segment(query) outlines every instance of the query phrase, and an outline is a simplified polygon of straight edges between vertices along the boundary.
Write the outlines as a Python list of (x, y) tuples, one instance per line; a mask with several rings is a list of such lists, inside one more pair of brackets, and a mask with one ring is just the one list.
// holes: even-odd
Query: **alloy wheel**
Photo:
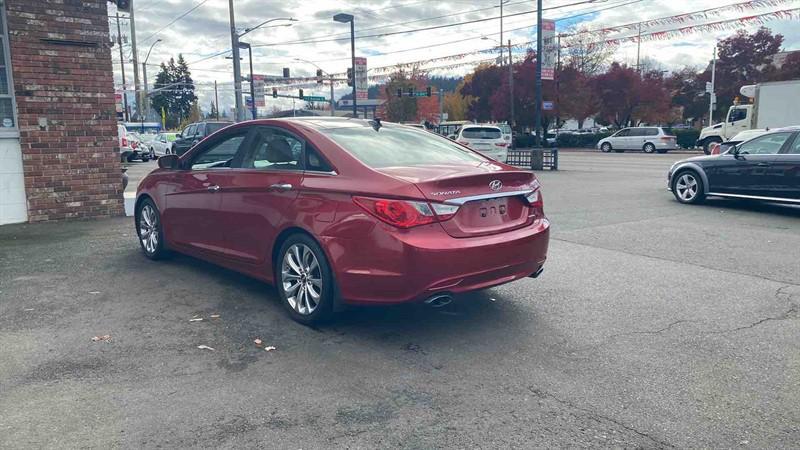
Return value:
[(307, 246), (301, 243), (297, 243), (288, 248), (283, 259), (281, 271), (281, 282), (289, 305), (300, 315), (311, 315), (317, 308), (321, 300), (323, 284), (321, 267), (313, 251)]
[(678, 179), (675, 186), (678, 196), (683, 200), (687, 202), (691, 201), (697, 196), (698, 190), (698, 184), (696, 178), (690, 173), (683, 173)]
[(140, 213), (139, 226), (139, 236), (145, 251), (149, 254), (154, 254), (157, 250), (159, 241), (158, 222), (158, 216), (155, 210), (150, 204), (146, 204), (142, 209)]

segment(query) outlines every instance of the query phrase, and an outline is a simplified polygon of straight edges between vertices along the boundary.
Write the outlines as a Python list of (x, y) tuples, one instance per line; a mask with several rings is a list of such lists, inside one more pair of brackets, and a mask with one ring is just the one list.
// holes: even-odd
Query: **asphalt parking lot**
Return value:
[[(542, 276), (470, 295), (439, 311), (420, 306), (354, 309), (324, 327), (308, 328), (292, 322), (282, 310), (271, 286), (184, 256), (156, 263), (141, 256), (130, 217), (93, 222), (0, 226), (0, 447), (267, 447), (271, 448), (592, 447), (699, 447), (796, 448), (800, 436), (800, 208), (711, 199), (704, 206), (680, 206), (665, 188), (666, 169), (682, 155), (563, 153), (560, 172), (540, 172), (546, 211), (553, 223), (549, 260)], [(257, 337), (276, 350), (267, 352), (252, 343)], [(91, 337), (109, 335), (110, 341), (92, 342)]]

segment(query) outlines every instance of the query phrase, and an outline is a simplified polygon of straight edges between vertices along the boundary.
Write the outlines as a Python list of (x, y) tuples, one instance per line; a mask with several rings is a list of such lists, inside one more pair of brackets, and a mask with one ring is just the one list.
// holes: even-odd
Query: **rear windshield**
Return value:
[(217, 131), (230, 125), (229, 123), (207, 123), (207, 134), (209, 135)]
[(411, 128), (386, 125), (375, 131), (371, 126), (319, 129), (320, 132), (330, 138), (367, 166), (378, 169), (387, 167), (408, 166), (442, 165), (487, 162), (485, 158), (445, 138), (429, 132)]
[(468, 128), (465, 128), (462, 133), (462, 137), (469, 139), (498, 139), (502, 137), (502, 133), (499, 128), (489, 127), (472, 127)]

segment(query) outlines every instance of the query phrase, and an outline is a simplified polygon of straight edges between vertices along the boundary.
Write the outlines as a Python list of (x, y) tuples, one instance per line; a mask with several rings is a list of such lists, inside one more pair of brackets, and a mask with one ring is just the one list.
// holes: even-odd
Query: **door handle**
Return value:
[(277, 183), (279, 184), (274, 184), (270, 186), (270, 190), (275, 190), (281, 192), (285, 192), (290, 190), (294, 187), (290, 184), (286, 183)]
[(769, 163), (765, 162), (760, 162), (756, 164), (757, 166), (762, 167), (766, 167), (770, 165)]
[(212, 185), (212, 186), (207, 187), (207, 190), (213, 193), (214, 192), (216, 192), (220, 190), (220, 186), (216, 185)]

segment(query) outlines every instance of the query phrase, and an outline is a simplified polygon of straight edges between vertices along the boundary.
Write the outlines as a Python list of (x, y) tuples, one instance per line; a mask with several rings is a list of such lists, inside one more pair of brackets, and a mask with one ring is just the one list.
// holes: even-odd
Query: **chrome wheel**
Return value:
[(148, 254), (154, 254), (158, 247), (159, 240), (158, 215), (154, 208), (150, 204), (146, 204), (140, 211), (139, 224), (139, 236), (143, 247)]
[(610, 144), (608, 143), (603, 143), (601, 146), (601, 151), (606, 153), (610, 152), (612, 148)]
[(307, 246), (301, 243), (297, 243), (288, 248), (284, 255), (281, 270), (281, 282), (288, 302), (293, 310), (302, 315), (310, 315), (315, 311), (321, 301), (323, 284), (321, 267), (313, 251)]
[(692, 200), (697, 196), (698, 190), (698, 183), (694, 175), (690, 173), (682, 173), (679, 177), (675, 185), (675, 189), (679, 197), (683, 200), (688, 202)]
[(655, 146), (652, 144), (648, 143), (644, 145), (643, 151), (646, 153), (653, 153), (655, 150)]

